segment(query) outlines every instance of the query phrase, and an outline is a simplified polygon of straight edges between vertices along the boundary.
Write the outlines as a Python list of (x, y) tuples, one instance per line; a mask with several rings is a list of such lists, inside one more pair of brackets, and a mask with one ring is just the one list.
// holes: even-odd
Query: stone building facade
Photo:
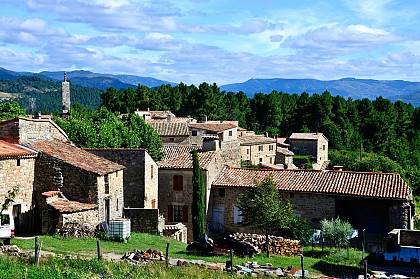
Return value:
[(36, 118), (18, 117), (8, 120), (4, 121), (0, 121), (0, 139), (10, 142), (26, 144), (29, 143), (40, 141), (56, 139), (56, 140), (67, 141), (68, 137), (66, 133), (55, 123), (49, 117), (45, 118)]
[[(60, 191), (67, 198), (71, 201), (97, 205), (98, 209), (98, 216), (97, 223), (122, 217), (124, 203), (123, 194), (123, 172), (124, 166), (115, 163), (90, 153), (65, 142), (55, 140), (53, 141), (42, 141), (30, 144), (33, 148), (40, 152), (39, 158), (36, 160), (34, 186), (36, 204), (38, 205), (38, 211), (48, 210), (48, 208), (41, 208), (44, 198), (41, 193), (51, 191)], [(39, 232), (42, 228), (37, 228)]]
[(320, 169), (324, 162), (328, 161), (328, 139), (321, 133), (293, 133), (288, 139), (288, 143), (290, 144), (290, 148), (292, 152), (296, 155), (309, 155), (313, 156), (316, 166), (313, 167), (316, 169)]
[(365, 229), (367, 234), (384, 235), (394, 228), (407, 229), (413, 229), (414, 208), (411, 191), (408, 185), (398, 174), (382, 173), (371, 173), (332, 171), (298, 170), (239, 169), (226, 167), (212, 184), (211, 202), (209, 211), (212, 211), (211, 220), (221, 223), (221, 227), (225, 232), (246, 231), (250, 230), (240, 225), (241, 217), (237, 201), (237, 197), (251, 187), (254, 187), (254, 181), (269, 176), (273, 177), (283, 197), (291, 202), (294, 214), (303, 218), (310, 222), (314, 228), (319, 228), (321, 220), (339, 217), (350, 222), (357, 229)]
[(6, 198), (9, 196), (8, 192), (13, 191), (16, 187), (16, 196), (8, 210), (12, 212), (15, 220), (15, 233), (18, 234), (31, 232), (33, 228), (34, 214), (34, 209), (32, 201), (33, 199), (33, 187), (35, 168), (35, 161), (37, 156), (36, 152), (22, 146), (15, 144), (13, 144), (0, 140), (0, 204), (4, 203)]
[(90, 148), (84, 150), (124, 166), (124, 207), (134, 208), (158, 209), (158, 166), (147, 152), (145, 149), (94, 149)]
[(257, 165), (261, 163), (270, 164), (276, 164), (276, 140), (272, 138), (267, 137), (263, 135), (256, 135), (253, 133), (242, 133), (243, 135), (239, 137), (239, 140), (241, 148), (241, 158), (243, 162), (249, 165)]

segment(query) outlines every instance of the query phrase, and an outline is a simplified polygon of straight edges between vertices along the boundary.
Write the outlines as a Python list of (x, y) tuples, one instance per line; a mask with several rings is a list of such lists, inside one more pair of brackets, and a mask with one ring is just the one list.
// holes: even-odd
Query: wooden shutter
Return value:
[(188, 205), (184, 205), (183, 208), (183, 222), (188, 222)]
[(173, 207), (172, 205), (168, 205), (168, 217), (167, 215), (168, 222), (173, 222)]

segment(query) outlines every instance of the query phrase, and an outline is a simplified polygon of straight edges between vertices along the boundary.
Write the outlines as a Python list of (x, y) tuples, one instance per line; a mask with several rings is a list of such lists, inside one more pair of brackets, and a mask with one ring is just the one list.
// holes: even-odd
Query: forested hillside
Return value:
[[(203, 83), (198, 87), (192, 85), (188, 86), (182, 83), (176, 86), (165, 85), (152, 89), (142, 86), (120, 90), (110, 88), (101, 95), (103, 100), (102, 105), (112, 111), (126, 113), (136, 109), (145, 110), (171, 110), (178, 116), (191, 116), (197, 118), (206, 114), (210, 120), (238, 120), (241, 127), (261, 133), (267, 132), (271, 137), (286, 137), (295, 132), (322, 132), (327, 136), (332, 153), (333, 164), (343, 164), (347, 170), (399, 172), (410, 180), (415, 193), (420, 193), (420, 109), (400, 101), (393, 103), (387, 99), (380, 97), (372, 101), (366, 98), (361, 100), (345, 99), (340, 96), (333, 96), (327, 91), (321, 94), (290, 94), (274, 91), (268, 94), (256, 93), (253, 98), (249, 98), (242, 92), (237, 93), (221, 91), (216, 84)], [(361, 147), (364, 152), (360, 161), (360, 151)]]
[[(21, 105), (21, 107), (26, 108), (28, 114), (40, 111), (49, 112), (57, 112), (61, 110), (61, 82), (43, 79), (35, 76), (23, 76), (16, 79), (0, 79), (0, 92), (11, 93), (10, 96)], [(79, 103), (88, 108), (93, 109), (98, 108), (101, 102), (100, 95), (102, 91), (100, 89), (84, 87), (75, 85), (71, 85), (71, 101), (74, 103)]]

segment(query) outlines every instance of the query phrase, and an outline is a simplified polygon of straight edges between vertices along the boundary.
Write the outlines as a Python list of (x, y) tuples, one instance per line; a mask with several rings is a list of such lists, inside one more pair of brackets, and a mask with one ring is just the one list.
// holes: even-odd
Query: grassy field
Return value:
[[(126, 273), (136, 274), (134, 278), (169, 278), (225, 278), (218, 272), (208, 273), (201, 270), (197, 276), (196, 267), (181, 268), (171, 268), (167, 269), (162, 267), (163, 263), (141, 268), (131, 266), (122, 263), (118, 264), (102, 261), (97, 261), (97, 239), (65, 239), (54, 236), (39, 236), (43, 251), (49, 251), (53, 253), (78, 257), (80, 259), (66, 260), (55, 259), (48, 263), (41, 264), (38, 268), (18, 262), (12, 264), (18, 273), (24, 275), (16, 278), (39, 278), (37, 277), (26, 277), (25, 272), (37, 273), (39, 269), (52, 269), (47, 272), (52, 272), (56, 275), (50, 278), (101, 278), (99, 277), (88, 277), (105, 270), (116, 278), (125, 278)], [(101, 248), (102, 254), (111, 253), (121, 255), (134, 249), (145, 250), (152, 248), (165, 252), (167, 243), (170, 243), (169, 258), (202, 260), (212, 262), (224, 263), (229, 260), (229, 256), (206, 256), (186, 251), (186, 244), (172, 239), (146, 234), (132, 233), (132, 237), (125, 243), (121, 242), (101, 241)], [(317, 275), (324, 274), (328, 275), (357, 274), (361, 272), (359, 264), (362, 256), (360, 251), (351, 249), (331, 252), (331, 250), (322, 251), (318, 248), (306, 247), (304, 253), (304, 267), (309, 270), (311, 275)], [(290, 266), (301, 267), (301, 257), (289, 257), (273, 256), (267, 259), (264, 252), (253, 258), (234, 258), (234, 265), (249, 261), (256, 261), (260, 264), (271, 263), (275, 266), (286, 268)], [(16, 238), (11, 241), (23, 250), (34, 250), (34, 239), (24, 239)], [(71, 277), (73, 271), (77, 273), (83, 272), (83, 277)], [(58, 277), (64, 274), (69, 277)], [(5, 264), (10, 267), (10, 262)], [(169, 274), (161, 274), (165, 271)], [(0, 278), (4, 278), (0, 272)]]

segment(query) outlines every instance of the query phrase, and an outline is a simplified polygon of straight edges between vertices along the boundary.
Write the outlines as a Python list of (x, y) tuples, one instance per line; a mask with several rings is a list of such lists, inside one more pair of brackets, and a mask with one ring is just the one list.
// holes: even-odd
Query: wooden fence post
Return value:
[(98, 261), (101, 260), (102, 257), (101, 252), (100, 241), (98, 238), (97, 243), (97, 257)]
[(170, 243), (168, 242), (166, 246), (166, 268), (168, 268), (169, 264), (169, 249)]
[(35, 236), (35, 256), (34, 261), (37, 266), (39, 262), (39, 236)]

